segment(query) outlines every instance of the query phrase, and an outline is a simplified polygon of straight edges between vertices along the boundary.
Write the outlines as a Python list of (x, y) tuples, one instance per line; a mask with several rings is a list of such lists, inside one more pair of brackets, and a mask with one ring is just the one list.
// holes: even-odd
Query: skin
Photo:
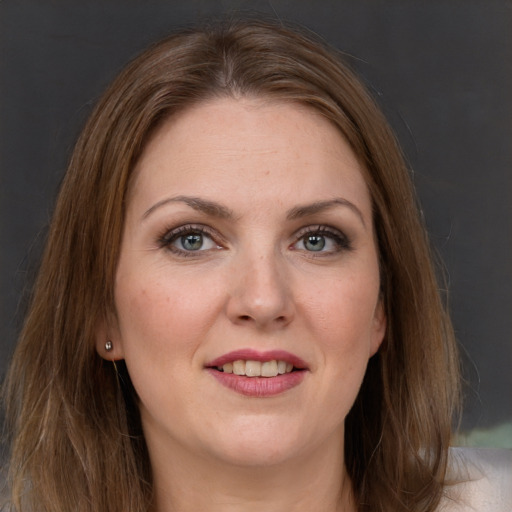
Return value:
[[(98, 350), (107, 360), (124, 358), (140, 401), (141, 417), (154, 474), (155, 508), (158, 512), (210, 510), (323, 511), (356, 510), (343, 461), (344, 420), (358, 393), (369, 358), (377, 351), (384, 335), (386, 322), (379, 296), (379, 269), (370, 197), (357, 159), (337, 129), (310, 107), (253, 98), (224, 98), (203, 103), (165, 122), (151, 139), (136, 166), (128, 206), (115, 287), (117, 319), (98, 331)], [(247, 397), (223, 386), (206, 370), (205, 363), (236, 349), (285, 350), (303, 359), (309, 367), (300, 385), (272, 397)], [(181, 227), (206, 228), (199, 250), (184, 250)], [(218, 216), (219, 211), (199, 209), (183, 196), (218, 203), (226, 216)], [(317, 236), (325, 246), (319, 251), (312, 250), (307, 236)], [(304, 206), (335, 200), (328, 208), (299, 210)], [(105, 353), (105, 337), (113, 341), (113, 351)]]

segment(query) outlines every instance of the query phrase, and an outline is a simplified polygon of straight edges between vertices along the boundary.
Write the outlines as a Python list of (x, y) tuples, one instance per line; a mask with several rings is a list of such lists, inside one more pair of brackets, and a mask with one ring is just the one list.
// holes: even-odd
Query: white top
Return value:
[(451, 448), (450, 453), (450, 468), (448, 474), (448, 480), (453, 479), (462, 483), (446, 487), (445, 496), (438, 508), (439, 512), (512, 512), (512, 450), (502, 449), (474, 448)]

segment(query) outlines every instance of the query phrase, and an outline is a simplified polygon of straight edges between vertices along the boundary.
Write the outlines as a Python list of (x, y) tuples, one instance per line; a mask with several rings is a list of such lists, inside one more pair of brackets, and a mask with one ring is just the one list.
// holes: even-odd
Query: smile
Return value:
[(271, 351), (262, 353), (252, 350), (243, 349), (226, 354), (206, 365), (206, 370), (222, 385), (242, 395), (261, 398), (275, 396), (299, 385), (303, 380), (308, 371), (306, 363), (301, 359), (285, 351)]
[(218, 370), (229, 374), (233, 373), (237, 375), (251, 377), (275, 377), (283, 374), (292, 372), (293, 368), (293, 364), (282, 360), (273, 360), (265, 362), (250, 360), (237, 360), (232, 363), (227, 363), (220, 367), (217, 367)]

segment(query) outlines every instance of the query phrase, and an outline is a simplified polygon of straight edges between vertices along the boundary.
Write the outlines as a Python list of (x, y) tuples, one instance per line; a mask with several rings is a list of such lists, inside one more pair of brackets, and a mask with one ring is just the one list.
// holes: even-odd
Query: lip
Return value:
[[(276, 350), (261, 352), (250, 349), (242, 349), (227, 353), (206, 364), (205, 369), (222, 385), (244, 396), (262, 398), (276, 396), (297, 386), (302, 382), (308, 372), (308, 366), (302, 359), (295, 355), (283, 350)], [(293, 364), (295, 371), (288, 373), (278, 375), (274, 377), (250, 377), (221, 372), (216, 369), (227, 363), (231, 363), (237, 360), (250, 360), (264, 362), (275, 360), (279, 360)]]
[(279, 375), (275, 377), (250, 377), (224, 373), (208, 367), (207, 371), (222, 385), (244, 396), (262, 398), (275, 396), (291, 389), (299, 385), (303, 380), (307, 372), (304, 370), (291, 372), (291, 373)]
[(231, 363), (237, 360), (250, 360), (262, 362), (266, 362), (274, 360), (281, 360), (291, 364), (298, 369), (305, 370), (309, 369), (307, 363), (297, 356), (289, 352), (282, 350), (274, 350), (261, 352), (251, 349), (240, 349), (223, 355), (206, 364), (206, 368), (219, 367), (225, 365), (223, 364)]

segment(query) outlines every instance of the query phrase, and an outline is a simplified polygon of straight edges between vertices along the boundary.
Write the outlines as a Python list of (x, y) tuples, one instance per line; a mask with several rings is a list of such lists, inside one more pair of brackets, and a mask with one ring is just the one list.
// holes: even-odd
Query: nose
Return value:
[(260, 255), (249, 257), (241, 257), (236, 266), (232, 271), (232, 282), (231, 291), (227, 305), (227, 314), (232, 323), (239, 325), (250, 325), (260, 329), (277, 329), (287, 326), (292, 320), (295, 312), (289, 277), (285, 267), (278, 256), (272, 254)]

